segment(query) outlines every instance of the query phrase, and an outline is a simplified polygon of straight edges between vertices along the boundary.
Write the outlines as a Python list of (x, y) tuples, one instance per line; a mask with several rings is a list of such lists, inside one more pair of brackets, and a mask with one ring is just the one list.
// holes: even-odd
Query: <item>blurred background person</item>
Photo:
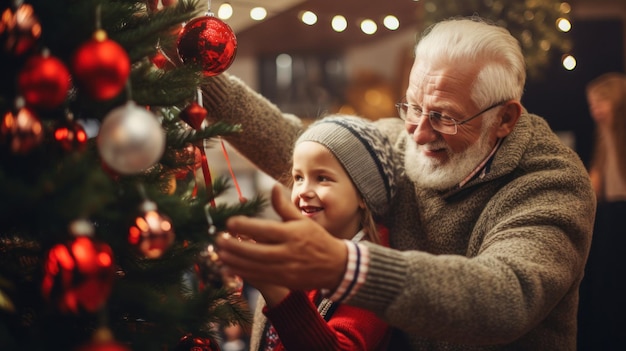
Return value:
[(616, 350), (626, 348), (626, 321), (624, 317), (626, 310), (626, 289), (623, 281), (626, 276), (626, 263), (622, 260), (626, 253), (626, 226), (623, 221), (626, 216), (626, 74), (611, 72), (602, 75), (591, 81), (586, 88), (586, 95), (591, 116), (596, 126), (592, 157), (589, 170), (592, 184), (598, 200), (596, 218), (589, 257), (580, 291), (578, 350)]

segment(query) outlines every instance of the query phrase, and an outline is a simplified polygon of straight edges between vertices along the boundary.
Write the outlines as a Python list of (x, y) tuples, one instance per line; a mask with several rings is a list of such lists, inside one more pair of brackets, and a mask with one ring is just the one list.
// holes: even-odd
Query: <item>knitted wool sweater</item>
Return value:
[[(460, 189), (438, 192), (414, 186), (408, 179), (401, 177), (397, 197), (384, 225), (389, 228), (391, 248), (369, 245), (370, 263), (366, 281), (347, 303), (373, 311), (397, 330), (391, 343), (415, 350), (575, 350), (578, 290), (589, 250), (596, 202), (586, 170), (575, 152), (562, 144), (543, 119), (524, 111), (512, 133), (507, 136), (485, 171)], [(289, 171), (293, 144), (302, 127), (299, 119), (282, 113), (275, 106), (234, 77), (223, 73), (204, 86), (204, 105), (211, 117), (229, 123), (242, 124), (243, 132), (227, 139), (233, 146), (268, 175), (280, 180)], [(406, 138), (402, 120), (397, 119), (381, 119), (376, 124), (394, 141), (398, 157), (402, 157)]]

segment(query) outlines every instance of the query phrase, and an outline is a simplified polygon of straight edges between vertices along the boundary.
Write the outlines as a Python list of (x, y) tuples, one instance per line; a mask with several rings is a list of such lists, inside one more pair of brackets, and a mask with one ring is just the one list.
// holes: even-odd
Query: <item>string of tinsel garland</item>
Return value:
[(526, 60), (529, 78), (540, 78), (550, 62), (551, 55), (560, 55), (571, 52), (572, 44), (569, 34), (559, 30), (556, 26), (557, 19), (562, 18), (569, 19), (570, 6), (562, 0), (460, 0), (452, 1), (430, 0), (423, 0), (423, 28), (427, 28), (434, 23), (444, 19), (460, 16), (477, 16), (496, 23), (506, 28), (520, 41)]

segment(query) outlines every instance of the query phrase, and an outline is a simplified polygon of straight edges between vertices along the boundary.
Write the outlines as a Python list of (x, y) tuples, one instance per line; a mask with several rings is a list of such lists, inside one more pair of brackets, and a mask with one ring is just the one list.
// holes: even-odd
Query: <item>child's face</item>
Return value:
[(293, 184), (291, 198), (294, 204), (300, 209), (302, 214), (313, 219), (337, 238), (350, 239), (359, 231), (361, 219), (361, 210), (365, 205), (352, 181), (340, 163), (327, 148), (316, 142), (305, 141), (297, 145), (293, 154), (293, 163), (292, 176)]

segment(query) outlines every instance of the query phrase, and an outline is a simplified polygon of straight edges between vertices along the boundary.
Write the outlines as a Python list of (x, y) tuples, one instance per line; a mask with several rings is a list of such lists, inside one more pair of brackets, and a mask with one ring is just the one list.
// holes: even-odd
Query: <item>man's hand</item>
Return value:
[(275, 210), (284, 222), (279, 222), (272, 220), (236, 216), (229, 219), (227, 223), (228, 230), (234, 235), (238, 234), (255, 240), (256, 242), (238, 240), (233, 236), (219, 236), (216, 242), (220, 259), (230, 273), (238, 275), (244, 279), (259, 283), (267, 283), (279, 285), (294, 289), (312, 289), (323, 288), (334, 290), (342, 280), (347, 264), (347, 249), (343, 241), (332, 236), (321, 226), (312, 220), (301, 215), (295, 205), (285, 196), (283, 186), (276, 184), (272, 190), (272, 203)]

